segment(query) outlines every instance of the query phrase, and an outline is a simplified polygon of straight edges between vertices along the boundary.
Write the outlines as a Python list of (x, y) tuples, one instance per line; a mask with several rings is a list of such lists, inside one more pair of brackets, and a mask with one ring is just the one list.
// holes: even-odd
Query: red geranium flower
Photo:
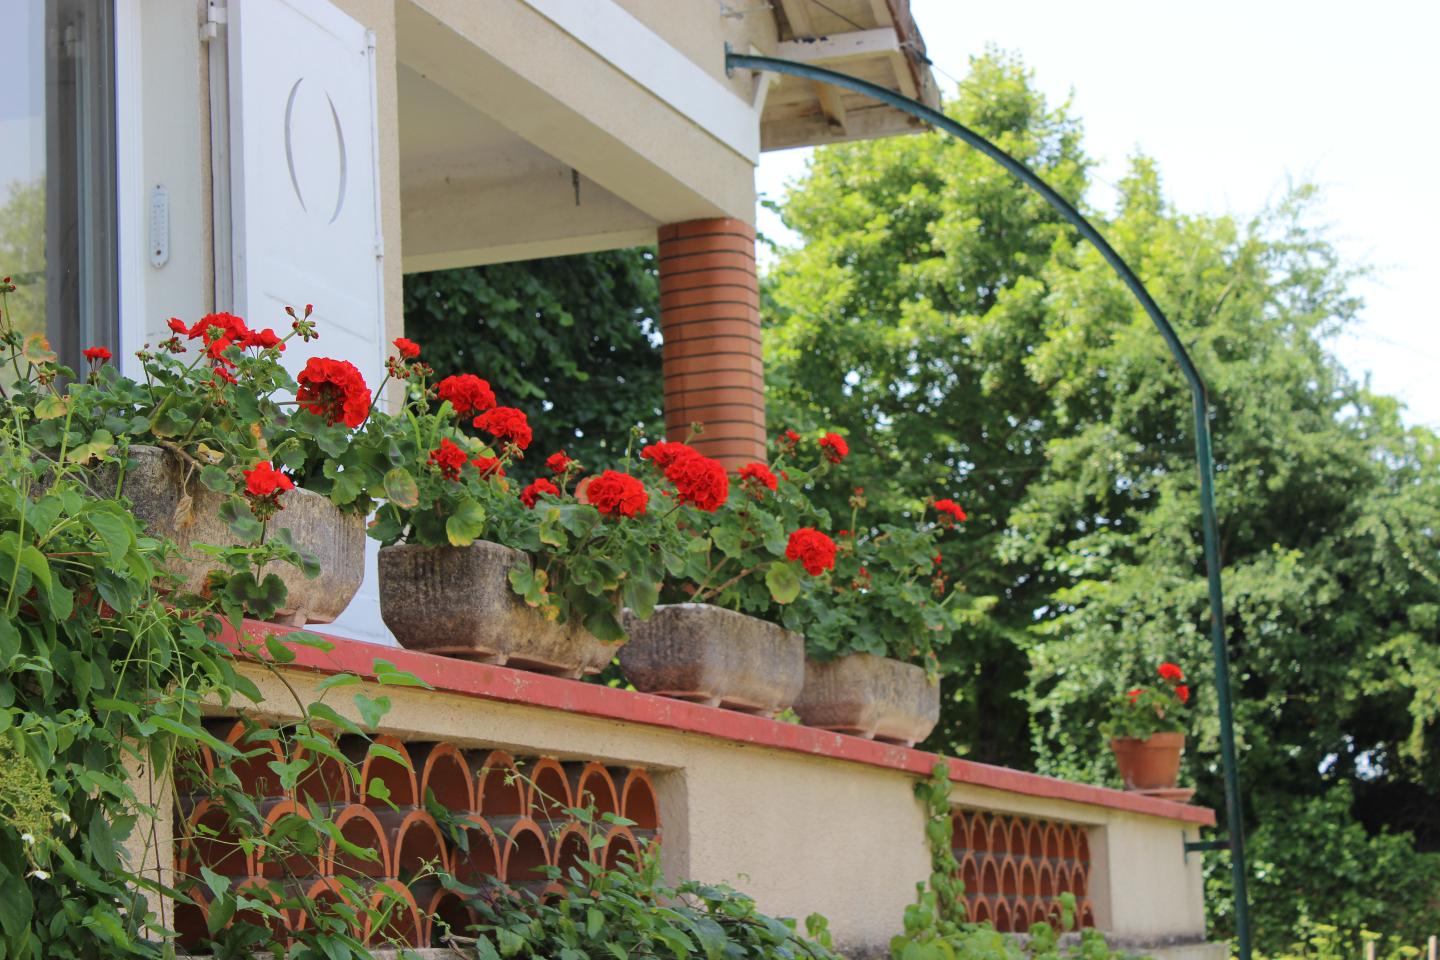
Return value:
[(401, 337), (394, 340), (393, 344), (401, 356), (407, 359), (413, 359), (419, 356), (421, 348), (417, 343), (409, 339)]
[(698, 452), (688, 445), (680, 442), (660, 442), (645, 447), (641, 453), (641, 458), (652, 461), (660, 469), (665, 470), (678, 460), (694, 456), (699, 456)]
[(440, 381), (437, 387), (438, 396), (443, 401), (448, 401), (458, 417), (473, 412), (487, 411), (496, 405), (495, 396), (488, 382), (472, 373), (449, 376)]
[(270, 327), (262, 331), (247, 331), (241, 340), (242, 347), (249, 348), (266, 348), (277, 347), (283, 352), (285, 348), (285, 344), (280, 336)]
[(1182, 681), (1185, 679), (1182, 669), (1176, 664), (1169, 662), (1162, 662), (1157, 671), (1160, 677), (1165, 680), (1173, 682)]
[(502, 461), (497, 458), (480, 456), (473, 459), (472, 464), (478, 468), (481, 478), (486, 478), (493, 475), (502, 477), (506, 476)]
[(89, 361), (103, 363), (111, 359), (113, 354), (106, 348), (97, 346), (86, 349), (82, 351), (83, 356)]
[(826, 434), (818, 441), (829, 462), (838, 464), (848, 456), (849, 452), (848, 443), (837, 434), (831, 432)]
[(499, 439), (506, 441), (523, 450), (530, 445), (533, 435), (525, 414), (516, 408), (506, 407), (494, 407), (474, 419), (473, 425)]
[(468, 460), (465, 450), (447, 438), (442, 438), (439, 448), (431, 451), (427, 462), (436, 465), (445, 478), (454, 481), (460, 480), (461, 470)]
[(231, 385), (239, 384), (237, 378), (228, 370), (221, 366), (217, 366), (212, 371), (213, 377), (211, 382), (213, 386), (218, 386), (216, 379), (223, 381)]
[(188, 330), (187, 336), (191, 339), (203, 338), (207, 343), (215, 339), (226, 338), (232, 341), (242, 341), (250, 332), (242, 318), (227, 312), (220, 312), (206, 315)]
[(277, 499), (280, 493), (294, 489), (293, 481), (285, 474), (279, 471), (267, 460), (256, 463), (251, 469), (243, 471), (246, 484), (246, 494), (254, 498), (265, 499)]
[(547, 494), (554, 496), (560, 496), (560, 490), (547, 478), (538, 478), (522, 490), (520, 498), (526, 507), (533, 509), (540, 495)]
[(943, 554), (938, 552), (932, 559), (933, 566), (938, 567), (942, 566), (943, 562)]
[(784, 452), (791, 452), (798, 444), (801, 439), (800, 435), (792, 429), (786, 429), (778, 438), (778, 443)]
[(340, 422), (351, 428), (359, 427), (367, 417), (371, 403), (371, 394), (358, 369), (348, 361), (311, 357), (297, 379), (299, 387), (295, 396), (299, 406), (333, 424)]
[(758, 498), (762, 495), (759, 488), (764, 487), (772, 491), (777, 490), (778, 480), (766, 464), (758, 462), (753, 462), (741, 467), (738, 473), (742, 483)]
[(828, 536), (814, 528), (804, 527), (796, 530), (790, 535), (786, 550), (787, 559), (800, 561), (807, 573), (813, 576), (817, 576), (833, 567), (837, 548), (835, 542)]
[(723, 465), (715, 460), (693, 451), (689, 455), (677, 457), (666, 470), (664, 475), (676, 488), (682, 502), (689, 503), (706, 512), (713, 512), (726, 502), (729, 492), (729, 476)]
[(1190, 696), (1190, 690), (1188, 686), (1184, 684), (1180, 684), (1175, 687), (1175, 692), (1181, 703), (1188, 703)]
[(223, 364), (227, 366), (234, 366), (234, 364), (224, 356), (225, 352), (235, 345), (234, 341), (228, 336), (221, 336), (207, 342), (206, 349), (207, 353), (211, 360), (218, 364)]
[(620, 514), (627, 517), (645, 514), (648, 501), (648, 494), (641, 480), (627, 474), (611, 470), (607, 470), (598, 476), (592, 478), (585, 484), (585, 499), (604, 515)]
[(956, 522), (964, 522), (969, 518), (962, 507), (953, 500), (947, 498), (934, 501), (933, 507), (941, 516), (941, 522), (947, 527), (952, 526)]
[(1127, 694), (1130, 703), (1134, 704), (1144, 692), (1143, 688), (1136, 688), (1129, 691)]
[(576, 461), (568, 456), (563, 449), (548, 457), (545, 461), (547, 468), (557, 475), (566, 473)]
[(169, 329), (176, 334), (184, 334), (188, 335), (188, 329), (184, 322), (175, 317), (171, 317), (167, 322)]

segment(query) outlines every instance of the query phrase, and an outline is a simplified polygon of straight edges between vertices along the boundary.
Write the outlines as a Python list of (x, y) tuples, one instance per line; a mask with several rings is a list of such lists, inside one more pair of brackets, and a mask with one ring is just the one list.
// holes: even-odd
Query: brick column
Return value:
[(704, 432), (692, 441), (696, 449), (732, 468), (766, 457), (764, 386), (753, 227), (741, 220), (719, 218), (663, 226), (659, 232), (659, 265), (666, 429), (670, 440), (686, 440), (691, 423), (704, 423)]

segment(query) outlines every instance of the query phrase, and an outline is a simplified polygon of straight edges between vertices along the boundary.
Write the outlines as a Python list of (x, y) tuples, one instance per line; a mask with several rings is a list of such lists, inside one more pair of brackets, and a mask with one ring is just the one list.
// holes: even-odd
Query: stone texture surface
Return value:
[(927, 737), (939, 720), (939, 684), (928, 679), (923, 668), (896, 660), (867, 654), (855, 654), (827, 662), (806, 660), (804, 687), (794, 707), (803, 724), (909, 746)]
[(804, 638), (773, 623), (710, 605), (686, 603), (658, 606), (649, 621), (641, 621), (627, 611), (624, 624), (631, 638), (619, 657), (626, 677), (641, 691), (769, 716), (793, 704), (804, 681)]
[[(288, 528), (298, 549), (317, 558), (322, 571), (316, 579), (307, 579), (297, 567), (279, 562), (268, 564), (261, 572), (278, 574), (287, 585), (289, 598), (274, 620), (289, 624), (328, 623), (341, 614), (360, 587), (364, 573), (365, 528), (363, 515), (341, 511), (325, 497), (298, 487), (281, 495), (282, 510), (268, 523), (269, 531)], [(133, 445), (121, 492), (132, 502), (134, 513), (153, 535), (176, 541), (181, 556), (169, 565), (172, 572), (183, 578), (187, 589), (200, 592), (208, 572), (220, 565), (196, 549), (197, 544), (231, 546), (237, 541), (218, 513), (224, 498), (201, 484), (195, 475), (186, 484), (181, 459), (158, 447)], [(188, 509), (181, 508), (188, 496)]]
[(600, 641), (581, 625), (557, 625), (525, 605), (508, 584), (508, 571), (518, 564), (529, 564), (526, 553), (486, 540), (461, 548), (399, 544), (383, 548), (378, 555), (381, 619), (406, 648), (571, 677), (597, 673), (612, 660), (620, 644)]

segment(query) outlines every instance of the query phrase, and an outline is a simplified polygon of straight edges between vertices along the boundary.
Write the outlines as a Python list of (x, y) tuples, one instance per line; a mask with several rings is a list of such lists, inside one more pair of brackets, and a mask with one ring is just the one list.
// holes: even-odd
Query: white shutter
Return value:
[(366, 28), (324, 0), (240, 0), (229, 4), (231, 174), (235, 311), (253, 326), (283, 328), (289, 324), (283, 308), (314, 303), (321, 337), (307, 346), (293, 341), (286, 353), (287, 366), (297, 373), (309, 356), (325, 356), (354, 362), (373, 389), (382, 375), (384, 333), (373, 40)]
[[(359, 368), (372, 391), (381, 383), (384, 353), (382, 246), (378, 186), (378, 141), (373, 33), (325, 0), (230, 0), (228, 39), (234, 311), (253, 326), (286, 332), (289, 322), (283, 308), (314, 303), (320, 338), (307, 345), (292, 339), (284, 356), (287, 367), (296, 374), (311, 355), (347, 360)], [(362, 588), (340, 619), (324, 630), (365, 640), (395, 643), (379, 618), (375, 542), (367, 539), (366, 574)]]

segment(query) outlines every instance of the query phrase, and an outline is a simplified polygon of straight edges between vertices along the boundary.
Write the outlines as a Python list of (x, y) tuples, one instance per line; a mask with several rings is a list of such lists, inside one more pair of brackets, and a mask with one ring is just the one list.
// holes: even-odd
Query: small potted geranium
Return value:
[[(119, 375), (104, 347), (83, 351), (88, 365), (84, 378), (59, 389), (70, 372), (58, 367), (42, 339), (22, 345), (5, 340), (29, 373), (12, 391), (11, 401), (30, 405), (37, 422), (30, 435), (45, 449), (73, 461), (102, 463), (95, 480), (126, 496), (152, 535), (175, 541), (177, 552), (167, 565), (190, 592), (222, 592), (257, 616), (295, 624), (333, 621), (358, 590), (363, 572), (364, 515), (369, 505), (361, 490), (336, 498), (333, 458), (367, 416), (373, 400), (360, 372), (348, 362), (313, 357), (296, 379), (281, 364), (281, 354), (293, 338), (317, 339), (308, 305), (302, 317), (290, 309), (290, 328), (282, 337), (272, 329), (252, 329), (242, 318), (226, 313), (209, 314), (191, 325), (172, 318), (170, 338), (140, 353), (144, 382)], [(266, 564), (258, 571), (227, 569), (220, 558), (226, 547), (256, 544), (285, 559)]]
[[(649, 509), (650, 494), (639, 479), (612, 470), (582, 480), (580, 464), (560, 452), (545, 460), (550, 475), (522, 487), (505, 475), (531, 446), (532, 432), (524, 412), (498, 405), (489, 383), (474, 374), (454, 375), (430, 386), (428, 367), (417, 361), (418, 346), (413, 353), (391, 360), (389, 374), (407, 381), (407, 403), (397, 414), (374, 414), (356, 451), (357, 466), (382, 485), (386, 499), (371, 525), (370, 535), (383, 544), (379, 557), (381, 614), (386, 624), (405, 647), (572, 677), (595, 673), (609, 663), (626, 637), (618, 619), (621, 603), (648, 617), (664, 575), (664, 521)], [(463, 424), (470, 424), (481, 436), (466, 434)]]
[(856, 530), (860, 509), (866, 505), (863, 490), (857, 487), (851, 496), (851, 529), (842, 531), (840, 556), (825, 588), (805, 597), (797, 607), (798, 621), (805, 633), (807, 650), (806, 682), (794, 709), (805, 724), (910, 746), (926, 738), (939, 720), (940, 699), (938, 652), (948, 645), (967, 621), (976, 617), (994, 601), (969, 597), (946, 575), (942, 542), (967, 517), (962, 508), (949, 498), (931, 502), (915, 525), (881, 524), (864, 532)]
[(1101, 729), (1109, 740), (1126, 790), (1170, 793), (1175, 790), (1185, 741), (1183, 712), (1191, 694), (1182, 669), (1174, 663), (1164, 661), (1158, 668), (1159, 684), (1136, 688), (1115, 698), (1110, 718)]
[(665, 600), (649, 623), (631, 626), (632, 639), (620, 655), (626, 678), (640, 690), (767, 716), (791, 706), (804, 681), (804, 644), (802, 636), (782, 626), (783, 608), (800, 596), (803, 580), (828, 570), (834, 559), (835, 543), (816, 526), (824, 521), (802, 494), (801, 476), (758, 462), (740, 467), (734, 484), (723, 466), (683, 443), (667, 442), (647, 446), (641, 454), (686, 540), (677, 566), (672, 567)]

